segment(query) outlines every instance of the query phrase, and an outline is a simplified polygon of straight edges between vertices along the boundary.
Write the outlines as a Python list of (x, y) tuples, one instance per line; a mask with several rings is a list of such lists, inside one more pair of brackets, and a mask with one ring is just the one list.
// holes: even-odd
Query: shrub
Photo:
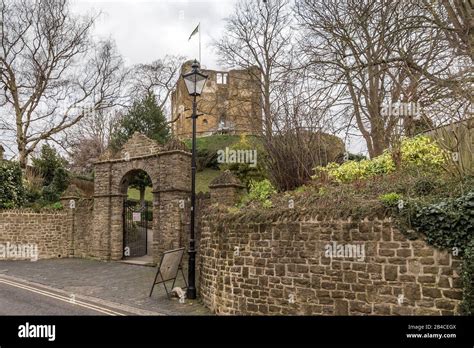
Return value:
[[(229, 149), (237, 151), (241, 150), (256, 151), (257, 153), (256, 162), (256, 166), (252, 167), (249, 163), (237, 163), (221, 164), (220, 167), (221, 170), (230, 170), (249, 190), (251, 181), (261, 181), (266, 179), (265, 170), (263, 166), (264, 151), (262, 147), (255, 139), (251, 141), (244, 135), (240, 136), (240, 141), (230, 146)], [(216, 161), (217, 163), (217, 156)]]
[(53, 180), (51, 184), (60, 195), (63, 191), (65, 191), (69, 184), (70, 180), (69, 174), (68, 173), (64, 168), (60, 167), (55, 170)]
[(365, 160), (368, 158), (364, 155), (360, 154), (348, 153), (348, 157), (347, 159), (351, 161), (358, 161)]
[[(324, 173), (330, 178), (338, 182), (350, 182), (356, 180), (366, 179), (375, 175), (387, 174), (396, 170), (390, 151), (387, 150), (381, 155), (370, 160), (352, 161), (348, 161), (342, 164), (331, 163), (324, 167), (315, 167), (316, 174), (313, 179)], [(444, 158), (443, 151), (429, 138), (425, 136), (419, 136), (414, 138), (408, 138), (403, 140), (401, 146), (401, 153), (402, 165), (405, 169), (421, 171), (439, 171), (444, 163)]]
[(35, 169), (39, 172), (43, 179), (43, 185), (47, 186), (51, 184), (54, 178), (56, 169), (58, 168), (62, 168), (65, 166), (66, 162), (57, 152), (54, 148), (47, 144), (42, 146), (40, 156), (33, 159), (33, 165)]
[(0, 208), (11, 208), (18, 207), (24, 204), (25, 200), (25, 190), (23, 185), (21, 168), (17, 162), (0, 161)]
[(474, 236), (474, 191), (472, 191), (456, 199), (447, 199), (435, 204), (430, 204), (416, 207), (412, 217), (412, 226), (426, 235), (428, 243), (441, 248), (458, 248), (462, 252), (464, 248)]
[[(69, 184), (69, 175), (64, 166), (66, 162), (57, 152), (54, 148), (46, 144), (42, 146), (41, 153), (39, 157), (33, 159), (34, 167), (34, 171), (38, 173), (43, 179), (43, 186), (41, 190), (41, 197), (38, 197), (39, 190), (35, 187), (38, 186), (31, 181), (28, 185), (28, 201), (31, 203), (37, 202), (42, 205), (46, 205), (49, 203), (58, 201), (62, 192), (66, 189)], [(28, 175), (29, 180), (33, 179), (32, 175)]]
[(414, 192), (418, 195), (421, 196), (427, 195), (433, 192), (435, 188), (435, 184), (432, 179), (431, 181), (429, 178), (424, 178), (424, 177), (415, 181), (413, 188)]
[(267, 179), (260, 181), (251, 181), (248, 195), (245, 196), (242, 201), (242, 204), (245, 204), (249, 202), (257, 202), (261, 203), (264, 208), (271, 208), (272, 204), (269, 198), (272, 194), (276, 193), (276, 190), (269, 180)]
[(400, 194), (393, 192), (392, 192), (380, 196), (379, 198), (382, 203), (386, 206), (389, 207), (393, 207), (397, 206), (398, 202), (402, 199), (402, 196)]
[(445, 163), (445, 159), (443, 151), (431, 138), (424, 136), (418, 136), (414, 138), (409, 138), (402, 141), (401, 150), (402, 158), (402, 162), (405, 166), (428, 171), (441, 169), (443, 164)]
[(291, 127), (285, 127), (275, 132), (269, 132), (261, 138), (266, 156), (262, 159), (265, 166), (267, 176), (276, 186), (279, 191), (290, 191), (310, 182), (312, 169), (317, 166), (323, 166), (333, 162), (338, 162), (344, 155), (345, 149), (343, 141), (336, 136), (318, 131), (312, 131), (302, 127), (292, 125)]
[(386, 153), (371, 160), (351, 161), (346, 162), (340, 165), (332, 162), (325, 167), (315, 167), (316, 172), (325, 172), (332, 179), (338, 182), (350, 182), (356, 180), (364, 179), (374, 175), (386, 174), (394, 171), (395, 167), (389, 153)]
[(57, 168), (54, 173), (53, 181), (48, 185), (43, 187), (42, 193), (42, 197), (44, 201), (49, 202), (57, 202), (60, 198), (62, 192), (66, 189), (69, 184), (69, 176), (67, 172), (64, 168)]
[(63, 206), (61, 202), (56, 202), (50, 205), (51, 210), (52, 209), (57, 210), (62, 210), (63, 208)]
[(461, 274), (463, 285), (463, 299), (461, 305), (461, 309), (464, 314), (469, 315), (474, 315), (474, 251), (474, 238), (471, 238), (470, 243), (466, 246), (463, 258), (462, 272)]
[[(217, 161), (217, 151), (220, 149), (224, 149), (231, 146), (239, 141), (239, 137), (232, 135), (214, 135), (210, 136), (200, 137), (196, 139), (197, 151), (197, 170), (200, 171), (207, 169), (205, 168), (218, 169), (219, 167)], [(192, 148), (192, 140), (187, 138), (184, 142), (190, 152)]]
[(198, 147), (196, 155), (197, 169), (198, 171), (202, 171), (207, 168), (217, 169), (219, 168), (217, 160), (217, 153), (215, 152), (211, 152), (205, 149), (199, 149)]
[(42, 192), (43, 186), (44, 181), (41, 175), (32, 167), (27, 167), (24, 173), (23, 178), (23, 183), (25, 190), (25, 199), (27, 204), (35, 202), (40, 200)]

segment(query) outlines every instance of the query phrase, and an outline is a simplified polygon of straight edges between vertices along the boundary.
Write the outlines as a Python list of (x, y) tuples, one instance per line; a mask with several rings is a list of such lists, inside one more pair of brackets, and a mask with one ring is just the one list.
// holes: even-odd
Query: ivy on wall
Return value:
[(22, 173), (19, 164), (16, 162), (0, 161), (0, 208), (13, 208), (21, 206), (25, 200), (25, 192), (22, 181)]
[(401, 231), (405, 233), (410, 238), (416, 237), (415, 231), (425, 235), (427, 243), (436, 247), (444, 249), (448, 249), (455, 255), (459, 255), (463, 261), (461, 278), (463, 282), (463, 301), (461, 307), (463, 314), (470, 315), (474, 315), (474, 191), (471, 191), (455, 199), (446, 199), (433, 204), (425, 204), (415, 201), (404, 202), (401, 210), (399, 204), (395, 209), (391, 203), (390, 206), (396, 211), (395, 215), (398, 219), (398, 225)]

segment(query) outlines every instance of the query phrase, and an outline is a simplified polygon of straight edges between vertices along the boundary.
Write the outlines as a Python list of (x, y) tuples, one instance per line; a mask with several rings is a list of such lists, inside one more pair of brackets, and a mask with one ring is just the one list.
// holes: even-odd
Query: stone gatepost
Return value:
[(164, 251), (182, 247), (187, 247), (189, 215), (189, 203), (191, 180), (191, 158), (190, 154), (182, 149), (176, 144), (169, 144), (160, 152), (159, 163), (158, 182), (153, 192), (154, 198), (154, 205), (156, 205), (158, 214), (154, 214), (154, 226), (157, 226), (156, 231), (153, 236), (153, 261), (158, 263)]
[(239, 179), (232, 174), (229, 170), (227, 170), (213, 180), (211, 182), (209, 186), (211, 199), (211, 204), (218, 204), (226, 206), (232, 206), (238, 202), (244, 192), (244, 186)]

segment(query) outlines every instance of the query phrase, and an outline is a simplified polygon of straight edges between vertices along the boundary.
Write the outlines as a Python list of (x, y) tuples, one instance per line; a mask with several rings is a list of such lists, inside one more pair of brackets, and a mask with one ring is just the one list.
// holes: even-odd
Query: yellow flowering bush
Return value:
[(414, 138), (405, 139), (401, 145), (402, 163), (410, 166), (419, 167), (426, 169), (438, 169), (445, 163), (445, 157), (443, 151), (431, 138), (424, 136), (419, 136)]
[[(391, 152), (386, 150), (383, 154), (374, 158), (369, 160), (353, 161), (348, 161), (342, 164), (330, 163), (325, 167), (320, 166), (315, 168), (316, 175), (312, 178), (318, 177), (320, 173), (326, 173), (328, 177), (338, 182), (350, 182), (356, 180), (365, 179), (377, 175), (390, 173), (395, 171), (396, 167), (393, 161)], [(435, 170), (440, 169), (444, 161), (443, 151), (429, 138), (425, 136), (404, 139), (401, 144), (402, 166), (409, 168), (416, 168), (424, 170)]]

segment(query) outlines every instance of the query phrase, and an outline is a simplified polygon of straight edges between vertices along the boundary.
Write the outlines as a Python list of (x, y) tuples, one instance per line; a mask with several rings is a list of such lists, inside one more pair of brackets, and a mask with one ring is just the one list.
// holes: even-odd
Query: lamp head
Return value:
[(182, 75), (185, 82), (186, 87), (190, 96), (200, 96), (204, 88), (206, 80), (207, 80), (208, 76), (199, 71), (200, 65), (198, 61), (194, 60), (191, 71)]

